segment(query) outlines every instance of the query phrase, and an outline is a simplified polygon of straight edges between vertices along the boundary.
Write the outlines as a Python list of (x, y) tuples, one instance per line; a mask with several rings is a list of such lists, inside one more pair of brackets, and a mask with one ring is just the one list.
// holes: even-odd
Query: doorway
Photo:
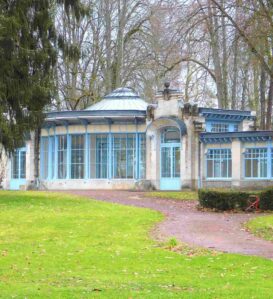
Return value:
[(180, 154), (181, 146), (180, 131), (175, 127), (166, 127), (161, 132), (160, 157), (160, 190), (180, 190), (181, 188), (180, 161)]

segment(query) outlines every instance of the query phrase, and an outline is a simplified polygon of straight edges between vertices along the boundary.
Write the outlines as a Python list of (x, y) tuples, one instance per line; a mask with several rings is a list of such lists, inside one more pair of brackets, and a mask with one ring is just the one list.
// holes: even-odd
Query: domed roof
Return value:
[(124, 88), (119, 88), (107, 95), (99, 102), (87, 108), (86, 109), (86, 110), (93, 111), (111, 111), (118, 110), (116, 111), (129, 110), (146, 111), (148, 104), (142, 99), (130, 88), (126, 88), (122, 87)]

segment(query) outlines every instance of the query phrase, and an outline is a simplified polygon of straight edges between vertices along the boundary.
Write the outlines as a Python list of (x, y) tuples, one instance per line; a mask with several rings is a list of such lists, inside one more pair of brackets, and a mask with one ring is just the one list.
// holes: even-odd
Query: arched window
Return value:
[(180, 132), (178, 128), (174, 127), (166, 127), (168, 128), (164, 128), (161, 133), (161, 143), (180, 143)]

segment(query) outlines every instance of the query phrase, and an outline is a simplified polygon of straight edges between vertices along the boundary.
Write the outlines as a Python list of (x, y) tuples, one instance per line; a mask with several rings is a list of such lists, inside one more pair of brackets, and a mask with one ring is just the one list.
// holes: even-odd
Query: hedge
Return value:
[(260, 193), (260, 209), (265, 210), (273, 210), (273, 187), (271, 187), (266, 189)]
[[(249, 205), (249, 196), (254, 194), (248, 191), (224, 190), (201, 189), (198, 192), (198, 196), (200, 205), (205, 208), (209, 208), (219, 210), (221, 211), (238, 209), (236, 210), (245, 210)], [(273, 186), (260, 192), (255, 192), (260, 198), (260, 210), (273, 210)]]

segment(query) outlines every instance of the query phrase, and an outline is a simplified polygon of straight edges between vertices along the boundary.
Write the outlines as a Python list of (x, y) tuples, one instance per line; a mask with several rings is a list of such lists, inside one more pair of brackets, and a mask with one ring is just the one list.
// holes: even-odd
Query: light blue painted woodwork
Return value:
[(171, 127), (164, 129), (161, 133), (160, 157), (160, 190), (181, 190), (180, 157), (180, 151), (181, 147), (180, 142), (180, 133), (177, 128)]
[[(230, 121), (212, 120), (207, 120), (206, 123), (206, 132), (215, 132), (213, 133), (220, 132), (234, 132), (238, 131), (239, 126), (239, 122)], [(216, 128), (217, 126), (217, 130)]]
[(47, 179), (50, 180), (52, 177), (52, 162), (53, 156), (52, 158), (53, 151), (52, 153), (52, 148), (53, 144), (52, 146), (53, 139), (51, 137), (47, 137), (48, 139), (49, 144), (48, 149), (49, 153), (48, 154), (48, 175)]
[(55, 158), (54, 160), (54, 164), (53, 173), (54, 171), (53, 179), (56, 180), (58, 176), (58, 136), (56, 134), (56, 128), (54, 128), (54, 147), (55, 149), (54, 154)]
[(166, 190), (173, 191), (180, 190), (181, 188), (181, 182), (180, 178), (161, 178), (160, 181), (160, 190), (165, 191), (163, 190), (168, 191)]
[(90, 177), (90, 152), (89, 150), (91, 141), (88, 135), (87, 129), (87, 125), (85, 125), (85, 151), (84, 168), (84, 178), (87, 179)]
[(244, 179), (258, 180), (265, 179), (270, 179), (270, 170), (268, 173), (268, 167), (271, 167), (271, 160), (267, 152), (271, 150), (266, 147), (245, 147), (243, 155)]
[(205, 171), (207, 180), (226, 180), (231, 179), (232, 175), (232, 156), (231, 149), (225, 148), (216, 148), (210, 149), (211, 148), (207, 149), (206, 158), (206, 165), (205, 163), (206, 168)]
[(13, 190), (19, 190), (21, 186), (26, 184), (26, 149), (25, 147), (23, 148), (16, 149), (16, 150), (11, 160), (11, 170), (10, 189)]
[[(93, 154), (90, 150), (91, 142), (91, 136), (94, 134), (89, 134), (87, 131), (83, 134), (69, 134), (68, 132), (64, 135), (56, 135), (54, 130), (54, 136), (41, 137), (40, 163), (41, 175), (41, 180), (71, 179), (72, 140), (72, 136), (81, 135), (84, 137), (84, 179), (94, 178), (109, 179), (117, 178), (121, 179), (125, 178), (142, 179), (145, 172), (145, 160), (146, 140), (145, 133), (140, 133), (136, 132), (130, 133), (102, 133), (104, 134), (95, 133), (95, 149)], [(121, 159), (117, 160), (117, 156), (115, 156), (114, 148), (115, 138), (116, 138), (117, 145), (120, 150), (119, 156)], [(124, 167), (125, 175), (120, 176), (116, 174), (117, 167)], [(49, 174), (43, 177), (44, 164), (46, 160), (48, 163), (47, 169)], [(44, 152), (43, 144), (48, 142), (48, 149)], [(94, 155), (95, 165), (91, 165), (91, 155)], [(65, 177), (59, 175), (65, 171), (66, 171)], [(121, 165), (121, 163), (126, 160), (126, 166)], [(63, 161), (59, 161), (59, 157), (63, 156)], [(122, 158), (123, 152), (126, 157)], [(91, 169), (92, 169), (95, 173), (91, 173)], [(118, 143), (122, 141), (122, 145)]]

